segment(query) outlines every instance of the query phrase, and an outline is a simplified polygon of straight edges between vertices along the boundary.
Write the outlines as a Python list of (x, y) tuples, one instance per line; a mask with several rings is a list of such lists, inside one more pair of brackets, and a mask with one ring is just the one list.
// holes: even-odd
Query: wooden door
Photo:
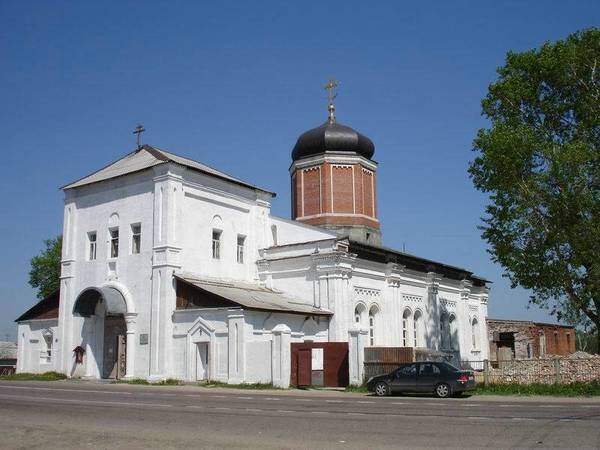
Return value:
[(104, 320), (104, 333), (103, 358), (102, 365), (103, 369), (102, 374), (102, 378), (109, 378), (111, 379), (118, 378), (121, 364), (120, 354), (123, 356), (123, 363), (122, 368), (125, 369), (125, 346), (126, 324), (123, 316), (107, 316)]
[(297, 382), (298, 386), (310, 386), (312, 383), (312, 358), (311, 349), (302, 349), (297, 352), (298, 363), (297, 366)]

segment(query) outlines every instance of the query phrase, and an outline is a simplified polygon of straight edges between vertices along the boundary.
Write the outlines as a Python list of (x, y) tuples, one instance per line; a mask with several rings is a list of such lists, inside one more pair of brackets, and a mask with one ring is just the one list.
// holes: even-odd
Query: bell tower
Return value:
[(377, 163), (372, 160), (374, 145), (370, 139), (351, 128), (337, 122), (334, 105), (336, 81), (332, 80), (324, 87), (329, 91), (328, 119), (323, 125), (305, 132), (298, 139), (292, 153), (292, 163), (290, 167), (292, 198), (292, 219), (305, 223), (336, 231), (341, 235), (347, 235), (353, 240), (372, 245), (381, 245), (380, 223), (377, 217), (377, 200), (376, 181)]

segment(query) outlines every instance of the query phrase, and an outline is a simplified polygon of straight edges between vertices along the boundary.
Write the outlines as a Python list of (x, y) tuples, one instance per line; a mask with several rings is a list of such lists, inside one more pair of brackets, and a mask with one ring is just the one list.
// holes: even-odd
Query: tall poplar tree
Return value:
[(581, 313), (593, 323), (600, 343), (600, 208), (600, 30), (593, 28), (577, 32), (560, 41), (546, 43), (539, 48), (519, 53), (508, 52), (504, 66), (498, 69), (498, 79), (490, 85), (488, 93), (482, 102), (483, 115), (489, 119), (490, 126), (479, 131), (474, 141), (474, 150), (477, 154), (468, 171), (476, 188), (488, 194), (489, 201), (483, 221), (482, 236), (489, 244), (493, 260), (501, 264), (514, 287), (519, 285), (532, 291), (531, 303), (547, 308), (560, 319), (574, 312)]

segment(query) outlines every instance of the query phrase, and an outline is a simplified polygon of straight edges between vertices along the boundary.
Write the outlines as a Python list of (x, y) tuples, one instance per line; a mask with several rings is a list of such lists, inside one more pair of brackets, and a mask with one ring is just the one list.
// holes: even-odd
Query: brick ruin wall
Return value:
[[(498, 358), (498, 353), (497, 344), (494, 340), (494, 333), (514, 333), (514, 353), (512, 357), (517, 360), (548, 355), (568, 355), (576, 351), (575, 334), (573, 328), (569, 327), (540, 324), (529, 322), (508, 321), (496, 320), (490, 320), (487, 322), (488, 328), (488, 337), (490, 352), (490, 360), (506, 359), (504, 358)], [(543, 337), (545, 344), (545, 351), (543, 355), (541, 353), (541, 340)], [(529, 343), (531, 350), (531, 356), (528, 355), (527, 348)]]
[(600, 356), (591, 356), (587, 358), (544, 358), (524, 360), (517, 360), (501, 363), (498, 368), (489, 367), (489, 383), (506, 383), (529, 384), (534, 383), (553, 384), (557, 382), (564, 383), (600, 381)]

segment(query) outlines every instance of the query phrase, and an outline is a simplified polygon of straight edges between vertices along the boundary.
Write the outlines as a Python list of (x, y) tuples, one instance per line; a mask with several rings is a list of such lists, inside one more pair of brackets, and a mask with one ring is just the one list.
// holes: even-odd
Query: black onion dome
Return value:
[(327, 151), (335, 151), (352, 153), (356, 153), (370, 160), (374, 153), (374, 144), (370, 139), (351, 128), (329, 120), (319, 127), (307, 131), (299, 137), (292, 151), (292, 159), (297, 160), (309, 156), (323, 153)]

